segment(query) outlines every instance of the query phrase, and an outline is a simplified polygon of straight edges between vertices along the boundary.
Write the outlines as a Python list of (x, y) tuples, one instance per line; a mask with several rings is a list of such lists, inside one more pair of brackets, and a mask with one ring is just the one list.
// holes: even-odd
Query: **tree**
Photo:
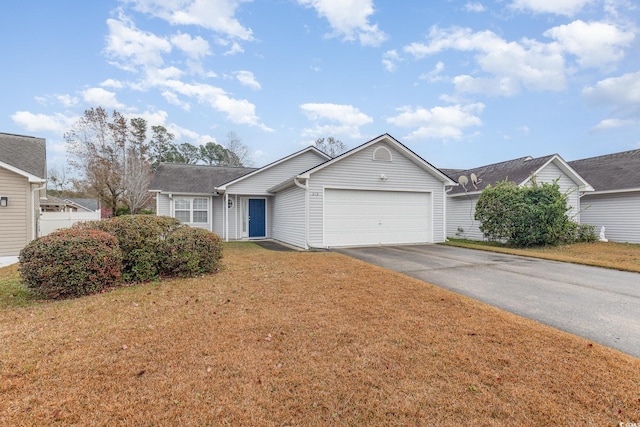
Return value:
[(335, 138), (331, 136), (327, 138), (320, 138), (316, 140), (314, 144), (316, 148), (322, 151), (326, 154), (333, 158), (347, 151), (347, 146), (339, 140)]
[(218, 144), (214, 142), (207, 142), (206, 144), (199, 147), (200, 152), (199, 159), (205, 164), (211, 166), (220, 164), (225, 155), (225, 148)]
[(200, 159), (200, 152), (199, 148), (191, 144), (187, 143), (182, 143), (177, 146), (178, 153), (173, 162), (180, 163), (193, 164), (197, 164)]
[(125, 168), (123, 176), (123, 187), (122, 200), (128, 209), (129, 213), (136, 214), (145, 207), (151, 197), (148, 188), (151, 178), (151, 165), (148, 160), (149, 146), (147, 142), (147, 121), (141, 118), (132, 118), (129, 123), (129, 143), (126, 150), (125, 164)]
[(233, 132), (229, 132), (227, 135), (227, 143), (222, 158), (219, 162), (219, 165), (224, 166), (242, 167), (251, 165), (250, 150), (248, 146), (244, 144), (238, 136)]
[(100, 199), (104, 206), (108, 207), (114, 216), (123, 192), (123, 179), (126, 147), (129, 133), (126, 119), (118, 112), (114, 110), (110, 116), (102, 107), (87, 109), (84, 114), (64, 136), (69, 148), (70, 164), (75, 167), (80, 175), (76, 180), (83, 180), (81, 184), (92, 195)]
[(561, 193), (557, 181), (539, 184), (532, 179), (532, 185), (518, 188), (515, 183), (506, 181), (499, 182), (494, 186), (487, 186), (482, 192), (476, 205), (475, 218), (481, 222), (480, 229), (488, 238), (499, 240), (506, 240), (508, 244), (520, 247), (546, 245), (554, 245), (574, 241), (576, 237), (577, 225), (566, 216), (569, 209), (566, 195)]
[(174, 162), (179, 157), (179, 153), (173, 141), (175, 136), (172, 133), (168, 132), (166, 128), (158, 125), (159, 126), (152, 126), (152, 136), (149, 145), (149, 157), (153, 170), (157, 169), (158, 165), (163, 162)]

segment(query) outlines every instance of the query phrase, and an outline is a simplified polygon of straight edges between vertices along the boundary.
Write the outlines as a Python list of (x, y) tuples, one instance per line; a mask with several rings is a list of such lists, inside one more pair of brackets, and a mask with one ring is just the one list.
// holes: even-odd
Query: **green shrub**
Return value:
[(64, 229), (32, 241), (21, 250), (19, 257), (20, 265), (19, 269), (22, 279), (26, 286), (38, 296), (55, 299), (74, 297), (96, 293), (120, 283), (122, 254), (116, 239), (108, 233), (95, 230), (84, 230)]
[(162, 273), (167, 276), (192, 277), (202, 274), (212, 273), (218, 270), (222, 256), (223, 242), (217, 234), (203, 229), (187, 227), (183, 227), (175, 230), (168, 235), (164, 242), (163, 254)]
[(116, 237), (123, 255), (122, 270), (123, 279), (127, 282), (148, 281), (158, 279), (160, 272), (161, 255), (163, 241), (171, 232), (185, 226), (180, 221), (174, 218), (163, 216), (139, 215), (125, 215), (102, 220), (78, 223), (73, 227), (83, 229), (94, 229), (104, 231)]
[(481, 221), (480, 229), (487, 237), (497, 240), (506, 240), (507, 244), (519, 247), (550, 245), (556, 245), (574, 241), (576, 233), (576, 224), (568, 218), (567, 213), (569, 209), (566, 195), (561, 193), (557, 182), (537, 184), (534, 179), (531, 186), (519, 187), (511, 182), (503, 181), (493, 186), (487, 186), (480, 196), (476, 208), (475, 219)]

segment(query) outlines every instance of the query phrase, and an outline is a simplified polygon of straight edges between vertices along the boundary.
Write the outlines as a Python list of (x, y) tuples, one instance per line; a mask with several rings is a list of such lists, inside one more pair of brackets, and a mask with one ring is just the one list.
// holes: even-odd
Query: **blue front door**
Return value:
[(265, 204), (265, 199), (249, 199), (249, 207), (248, 211), (249, 215), (249, 237), (266, 237)]

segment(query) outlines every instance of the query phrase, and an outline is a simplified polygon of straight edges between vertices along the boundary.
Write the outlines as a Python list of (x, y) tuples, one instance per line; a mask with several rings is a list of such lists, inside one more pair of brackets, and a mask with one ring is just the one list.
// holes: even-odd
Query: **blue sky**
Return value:
[(335, 136), (351, 148), (387, 132), (439, 168), (469, 168), (528, 155), (539, 156), (556, 153), (569, 160), (640, 148), (640, 7), (635, 0), (520, 0), (476, 1), (308, 0), (123, 0), (79, 1), (22, 0), (2, 3), (3, 24), (0, 28), (0, 94), (0, 131), (47, 138), (49, 167), (63, 168), (66, 158), (63, 135), (87, 108), (100, 106), (167, 127), (179, 142), (202, 144), (212, 140), (224, 144), (231, 130), (251, 149), (254, 166), (261, 166), (307, 146), (319, 137)]

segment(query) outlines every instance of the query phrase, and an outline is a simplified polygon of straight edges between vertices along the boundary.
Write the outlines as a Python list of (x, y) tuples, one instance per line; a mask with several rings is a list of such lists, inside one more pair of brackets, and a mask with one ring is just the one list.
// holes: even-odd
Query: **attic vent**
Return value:
[(390, 162), (392, 161), (392, 157), (391, 153), (389, 149), (385, 147), (378, 147), (374, 150), (373, 155), (373, 160), (376, 161), (381, 161)]

